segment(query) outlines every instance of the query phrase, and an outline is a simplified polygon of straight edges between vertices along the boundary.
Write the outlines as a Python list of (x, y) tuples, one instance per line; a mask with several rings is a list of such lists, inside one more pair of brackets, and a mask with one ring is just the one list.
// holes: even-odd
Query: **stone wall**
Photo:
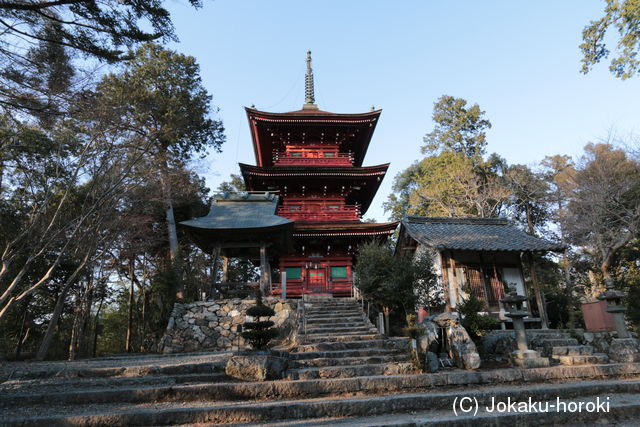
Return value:
[[(255, 299), (240, 299), (236, 298), (202, 302), (197, 302), (185, 304), (176, 303), (169, 320), (166, 332), (160, 342), (159, 350), (164, 353), (171, 353), (210, 350), (235, 350), (248, 348), (238, 331), (238, 326), (254, 319), (246, 315), (246, 310), (255, 304)], [(273, 308), (276, 314), (270, 318), (280, 330), (280, 341), (289, 336), (297, 322), (297, 302), (293, 301), (267, 297), (262, 299), (264, 304)]]

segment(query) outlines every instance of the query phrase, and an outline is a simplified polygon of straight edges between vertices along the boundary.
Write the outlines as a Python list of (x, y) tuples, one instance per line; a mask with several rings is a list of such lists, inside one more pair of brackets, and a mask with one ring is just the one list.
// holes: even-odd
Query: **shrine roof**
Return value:
[(283, 176), (299, 177), (306, 176), (319, 176), (323, 177), (334, 176), (352, 176), (356, 177), (371, 176), (384, 176), (390, 164), (389, 163), (378, 165), (362, 167), (340, 166), (323, 166), (320, 168), (313, 166), (304, 165), (296, 166), (287, 166), (267, 167), (257, 166), (239, 163), (240, 170), (244, 173), (261, 176)]
[(369, 223), (357, 221), (351, 222), (296, 222), (294, 228), (294, 237), (355, 236), (364, 236), (387, 235), (394, 232), (399, 222), (373, 223)]
[(283, 142), (281, 137), (285, 135), (294, 142), (298, 139), (303, 140), (302, 134), (321, 133), (325, 134), (328, 142), (330, 135), (340, 136), (341, 151), (351, 151), (354, 155), (355, 166), (361, 166), (377, 123), (381, 110), (352, 114), (334, 113), (317, 109), (304, 109), (281, 113), (266, 112), (251, 108), (245, 108), (249, 122), (257, 165), (268, 166), (273, 166), (273, 150), (283, 150)]
[(252, 191), (267, 191), (276, 187), (283, 191), (283, 186), (287, 186), (290, 193), (295, 193), (296, 189), (304, 185), (308, 191), (321, 191), (323, 186), (338, 188), (344, 186), (350, 185), (352, 190), (345, 201), (349, 204), (360, 203), (362, 215), (367, 211), (387, 171), (389, 164), (364, 167), (358, 167), (338, 166), (334, 167), (312, 168), (308, 166), (293, 166), (261, 167), (240, 163), (239, 166), (247, 188)]
[(180, 222), (182, 226), (211, 229), (252, 229), (278, 226), (293, 222), (285, 218), (275, 215), (278, 201), (278, 197), (270, 193), (252, 194), (247, 192), (237, 194), (225, 193), (218, 195), (214, 200), (207, 216)]
[(215, 197), (207, 216), (188, 220), (180, 222), (180, 226), (184, 227), (196, 243), (205, 251), (209, 251), (216, 245), (232, 242), (237, 243), (264, 240), (270, 241), (280, 249), (286, 249), (289, 245), (294, 221), (275, 215), (279, 197), (267, 192), (257, 193), (243, 192), (245, 193), (222, 193)]
[(507, 219), (489, 218), (452, 218), (408, 216), (401, 221), (401, 234), (406, 231), (409, 236), (420, 243), (438, 250), (464, 250), (487, 251), (562, 251), (566, 246), (533, 236), (532, 236), (519, 229)]

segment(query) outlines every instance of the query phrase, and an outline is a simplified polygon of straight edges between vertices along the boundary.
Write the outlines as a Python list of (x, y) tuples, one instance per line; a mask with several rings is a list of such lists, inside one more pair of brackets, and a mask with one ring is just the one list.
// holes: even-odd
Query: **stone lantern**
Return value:
[(607, 307), (606, 311), (612, 314), (613, 316), (618, 338), (624, 339), (625, 338), (630, 338), (630, 335), (625, 325), (624, 314), (627, 309), (627, 307), (622, 304), (622, 298), (627, 297), (626, 293), (615, 289), (611, 286), (608, 286), (606, 291), (601, 294), (597, 297), (600, 300), (605, 300), (607, 303)]
[(523, 318), (531, 314), (523, 308), (523, 303), (529, 299), (522, 295), (518, 295), (515, 284), (509, 284), (509, 294), (500, 300), (504, 304), (506, 312), (505, 316), (511, 318), (516, 336), (517, 346), (517, 350), (513, 351), (510, 356), (513, 365), (527, 368), (544, 367), (549, 366), (549, 359), (545, 357), (541, 357), (538, 351), (528, 349), (525, 326)]
[(608, 350), (609, 357), (611, 361), (621, 363), (632, 363), (640, 361), (640, 341), (632, 337), (627, 329), (624, 318), (624, 314), (627, 309), (622, 303), (622, 299), (628, 295), (626, 293), (615, 289), (611, 280), (607, 281), (607, 290), (598, 296), (598, 299), (607, 301), (607, 307), (606, 311), (613, 315), (617, 335), (617, 339), (612, 339)]

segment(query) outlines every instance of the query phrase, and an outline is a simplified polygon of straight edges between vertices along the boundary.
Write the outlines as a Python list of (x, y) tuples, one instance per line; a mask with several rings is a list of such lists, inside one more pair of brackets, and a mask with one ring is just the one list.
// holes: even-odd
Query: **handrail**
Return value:
[(354, 157), (352, 153), (335, 153), (331, 156), (325, 156), (324, 153), (319, 152), (309, 153), (302, 153), (298, 156), (294, 156), (287, 152), (273, 151), (273, 161), (275, 166), (284, 165), (306, 164), (323, 165), (346, 165), (350, 166), (354, 164)]

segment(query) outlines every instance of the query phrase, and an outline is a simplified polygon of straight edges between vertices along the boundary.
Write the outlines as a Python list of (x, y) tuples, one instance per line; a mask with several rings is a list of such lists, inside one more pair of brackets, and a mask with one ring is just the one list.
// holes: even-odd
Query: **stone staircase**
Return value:
[(568, 333), (559, 331), (553, 331), (536, 331), (535, 335), (532, 339), (532, 346), (544, 356), (549, 357), (554, 361), (563, 365), (576, 365), (599, 364), (606, 363), (610, 360), (607, 355), (602, 353), (594, 353), (594, 347), (587, 345), (580, 345), (577, 340)]
[(290, 350), (290, 366), (286, 376), (291, 379), (345, 378), (376, 375), (393, 375), (414, 372), (414, 366), (409, 360), (408, 346), (410, 341), (406, 338), (385, 339), (366, 317), (357, 301), (346, 299), (325, 299), (306, 303), (304, 318), (305, 326), (301, 336), (303, 342)]
[[(232, 380), (224, 375), (224, 366), (231, 353), (218, 352), (166, 355), (127, 356), (71, 362), (0, 363), (0, 426), (69, 426), (181, 425), (304, 426), (336, 425), (381, 426), (472, 425), (476, 426), (515, 425), (600, 424), (637, 425), (640, 421), (640, 363), (628, 363), (520, 369), (515, 368), (471, 371), (452, 370), (426, 374), (388, 375), (411, 367), (407, 360), (407, 339), (386, 339), (376, 333), (354, 301), (311, 302), (306, 313), (307, 337), (291, 353), (290, 379), (260, 382)], [(610, 412), (590, 413), (557, 412), (516, 414), (488, 413), (481, 408), (492, 404), (490, 399), (528, 401), (592, 401), (605, 396), (611, 400)], [(541, 333), (537, 343), (559, 353), (561, 348), (578, 346), (567, 334)], [(453, 412), (453, 406), (462, 395), (481, 403), (479, 414)]]

